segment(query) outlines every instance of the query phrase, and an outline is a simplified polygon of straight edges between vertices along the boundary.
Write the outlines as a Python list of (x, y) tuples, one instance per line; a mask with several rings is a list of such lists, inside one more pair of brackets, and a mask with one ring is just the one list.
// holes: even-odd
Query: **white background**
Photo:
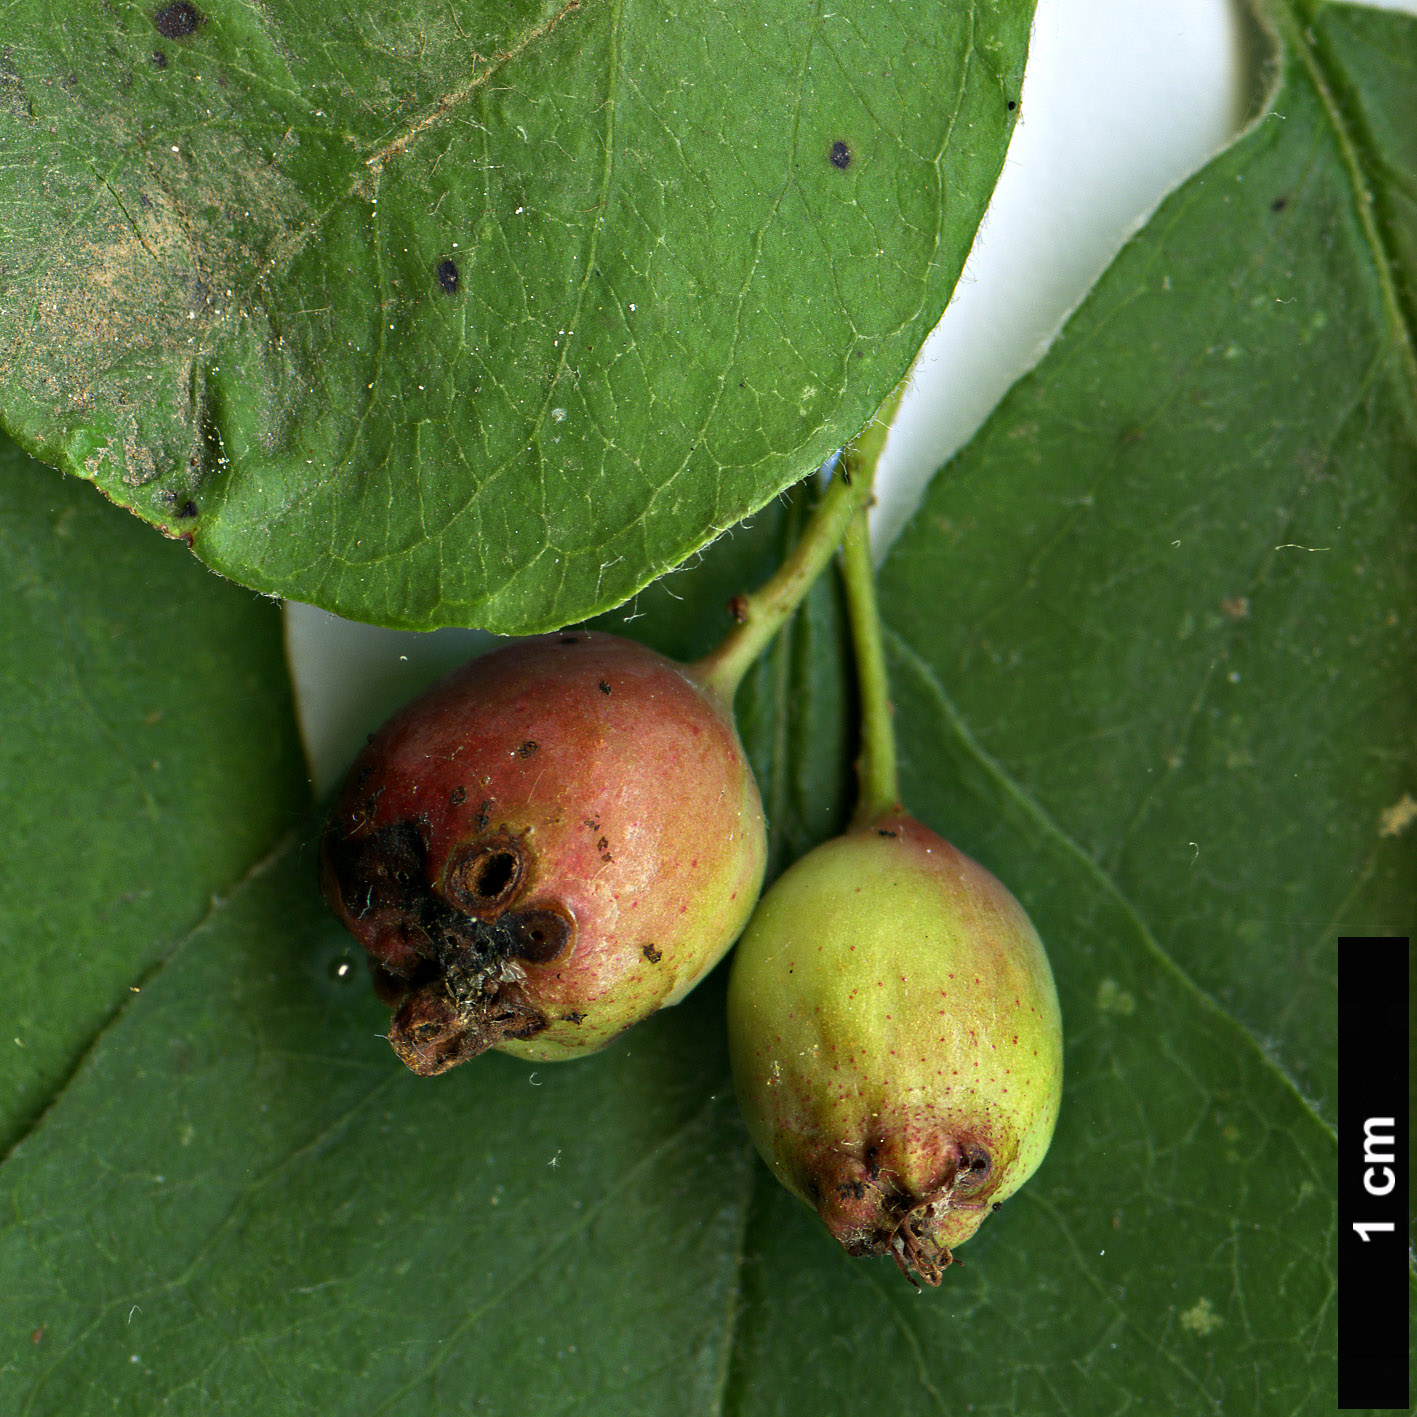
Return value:
[[(1240, 129), (1255, 84), (1253, 36), (1242, 0), (1039, 0), (1017, 124), (1003, 174), (951, 305), (917, 361), (915, 377), (884, 455), (873, 538), (879, 555), (894, 537), (933, 473), (967, 439), (1012, 382), (1036, 361), (1064, 318), (1163, 195), (1200, 167)], [(357, 626), (302, 605), (286, 606), (287, 640), (305, 736), (319, 793), (333, 786), (368, 731), (428, 679), (491, 642), (478, 632), (452, 630), (415, 634)], [(1379, 0), (1383, 7), (1417, 14), (1417, 0)]]

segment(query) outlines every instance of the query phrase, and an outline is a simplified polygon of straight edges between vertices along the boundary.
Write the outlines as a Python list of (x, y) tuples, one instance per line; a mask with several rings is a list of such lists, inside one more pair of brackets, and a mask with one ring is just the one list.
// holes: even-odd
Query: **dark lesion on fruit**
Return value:
[(377, 995), (394, 1011), (388, 1038), (403, 1062), (418, 1075), (433, 1076), (510, 1039), (528, 1039), (545, 1029), (549, 1021), (527, 992), (525, 968), (554, 960), (571, 948), (575, 935), (575, 917), (558, 903), (529, 898), (535, 877), (533, 854), (525, 841), (502, 828), (454, 848), (440, 879), (430, 868), (426, 821), (416, 817), (368, 831), (365, 817), (336, 816), (322, 843), (322, 869), (327, 899), (367, 949)]
[(955, 1190), (976, 1191), (987, 1182), (992, 1171), (992, 1159), (988, 1150), (979, 1143), (966, 1143), (961, 1149), (961, 1156), (954, 1180)]
[(351, 918), (359, 922), (383, 911), (411, 910), (426, 889), (427, 859), (426, 845), (415, 821), (402, 821), (374, 830), (329, 831), (325, 837), (323, 855), (326, 871), (338, 893), (338, 903)]
[(529, 875), (528, 854), (522, 842), (507, 832), (500, 832), (489, 837), (460, 846), (452, 854), (444, 874), (443, 890), (451, 902), (466, 913), (485, 917), (505, 910), (520, 893)]
[(504, 919), (503, 924), (511, 940), (510, 952), (518, 958), (533, 963), (547, 963), (559, 957), (569, 948), (574, 935), (574, 924), (568, 914), (557, 906), (547, 906), (510, 913)]
[(881, 1167), (879, 1159), (881, 1148), (881, 1142), (873, 1141), (866, 1144), (863, 1150), (863, 1157), (868, 1177), (873, 1183), (879, 1179), (881, 1172)]

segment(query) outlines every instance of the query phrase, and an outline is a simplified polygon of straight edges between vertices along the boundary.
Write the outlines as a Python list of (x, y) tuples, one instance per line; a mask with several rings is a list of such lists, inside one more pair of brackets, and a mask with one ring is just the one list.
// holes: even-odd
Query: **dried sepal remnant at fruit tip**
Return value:
[(904, 1272), (936, 1285), (958, 1246), (1038, 1168), (1054, 1131), (1061, 1094), (1061, 1023), (1053, 979), (1042, 944), (1019, 903), (991, 873), (915, 820), (897, 811), (825, 844), (801, 859), (766, 893), (736, 951), (729, 989), (730, 1038), (735, 1084), (753, 1140), (783, 1185), (818, 1211), (833, 1236), (853, 1255), (891, 1254)]
[(636, 643), (609, 634), (576, 632), (514, 643), (459, 668), (390, 718), (355, 761), (331, 812), (322, 842), (321, 867), (325, 898), (368, 953), (376, 989), (393, 1011), (389, 1036), (396, 1053), (417, 1074), (435, 1075), (492, 1047), (545, 1061), (596, 1051), (635, 1022), (687, 993), (733, 943), (756, 902), (767, 852), (761, 800), (730, 716), (686, 668)]

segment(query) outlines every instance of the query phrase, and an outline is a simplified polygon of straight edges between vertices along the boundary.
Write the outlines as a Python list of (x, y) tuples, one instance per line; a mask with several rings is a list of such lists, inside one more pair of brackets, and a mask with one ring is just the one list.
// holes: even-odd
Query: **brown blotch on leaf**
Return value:
[(460, 786), (453, 789), (450, 795), (450, 803), (454, 806), (460, 806), (466, 801), (466, 792), (464, 787)]
[(647, 944), (642, 947), (642, 954), (647, 961), (652, 964), (656, 964), (660, 962), (663, 956), (661, 951), (652, 944)]
[(538, 751), (539, 745), (535, 740), (528, 740), (521, 744), (517, 751), (519, 756), (524, 759), (528, 759)]
[(608, 681), (602, 680), (599, 683), (599, 689), (602, 694), (609, 695), (612, 693), (612, 688)]
[(175, 0), (175, 3), (164, 6), (153, 15), (154, 26), (163, 37), (170, 39), (178, 39), (190, 36), (205, 22), (206, 17), (188, 0)]

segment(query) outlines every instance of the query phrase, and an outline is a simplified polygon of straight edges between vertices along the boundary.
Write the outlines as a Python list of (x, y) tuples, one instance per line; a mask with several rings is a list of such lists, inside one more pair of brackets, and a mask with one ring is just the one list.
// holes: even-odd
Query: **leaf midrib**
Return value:
[(233, 878), (228, 887), (212, 889), (207, 908), (191, 926), (175, 937), (161, 955), (149, 964), (132, 987), (116, 1000), (108, 1015), (74, 1057), (72, 1064), (38, 1112), (0, 1155), (0, 1176), (20, 1148), (43, 1129), (78, 1077), (84, 1072), (95, 1053), (136, 1004), (142, 991), (152, 985), (188, 943), (210, 929), (246, 890), (269, 871), (301, 835), (293, 830), (281, 834), (270, 849)]

